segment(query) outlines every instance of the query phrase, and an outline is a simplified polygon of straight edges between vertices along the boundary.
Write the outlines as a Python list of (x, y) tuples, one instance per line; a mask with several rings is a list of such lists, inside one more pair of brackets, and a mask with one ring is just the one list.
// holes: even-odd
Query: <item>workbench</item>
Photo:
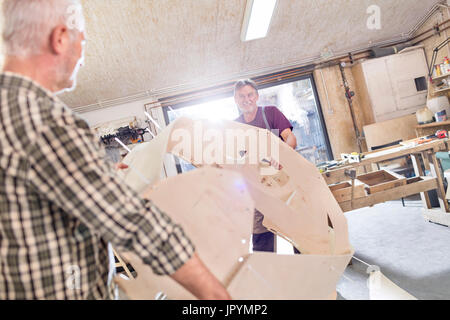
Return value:
[[(405, 142), (403, 145), (385, 148), (363, 154), (364, 156), (360, 162), (348, 164), (327, 171), (322, 174), (328, 185), (350, 180), (348, 174), (349, 170), (356, 169), (369, 168), (374, 164), (403, 156), (411, 156), (416, 177), (407, 179), (407, 183), (401, 186), (367, 195), (363, 197), (342, 202), (339, 203), (344, 212), (350, 211), (388, 201), (395, 200), (412, 195), (420, 193), (421, 199), (425, 208), (432, 209), (427, 191), (436, 190), (438, 197), (441, 212), (445, 213), (449, 213), (449, 206), (445, 197), (446, 193), (444, 188), (443, 175), (440, 169), (439, 164), (435, 154), (439, 151), (448, 151), (447, 147), (448, 139), (441, 139), (417, 145), (412, 141)], [(426, 177), (420, 161), (422, 160), (427, 170), (429, 166), (430, 175)]]

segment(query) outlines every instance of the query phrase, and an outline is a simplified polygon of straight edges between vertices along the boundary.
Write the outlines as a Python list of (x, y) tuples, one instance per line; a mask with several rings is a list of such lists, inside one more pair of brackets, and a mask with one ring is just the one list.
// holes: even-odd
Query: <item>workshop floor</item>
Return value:
[[(396, 284), (420, 300), (432, 300), (450, 299), (450, 228), (448, 227), (428, 222), (422, 216), (422, 205), (420, 201), (405, 201), (405, 208), (400, 201), (393, 201), (377, 205), (371, 208), (365, 208), (346, 213), (348, 224), (350, 241), (355, 251), (354, 256), (369, 264), (378, 266), (383, 274)], [(352, 265), (348, 266), (343, 276), (338, 283), (337, 289), (342, 299), (351, 300), (369, 299), (367, 266), (352, 258)]]
[[(450, 299), (450, 228), (448, 227), (428, 222), (422, 216), (422, 202), (413, 196), (412, 200), (406, 200), (403, 208), (401, 201), (391, 201), (368, 208), (364, 208), (346, 213), (348, 224), (350, 241), (355, 251), (355, 257), (371, 265), (378, 266), (381, 272), (389, 279), (412, 295), (420, 300), (432, 300)], [(348, 266), (337, 286), (338, 300), (369, 300), (368, 275), (367, 271), (368, 266), (352, 258), (352, 264)], [(283, 254), (292, 253), (292, 246), (279, 237), (278, 241), (277, 252)]]

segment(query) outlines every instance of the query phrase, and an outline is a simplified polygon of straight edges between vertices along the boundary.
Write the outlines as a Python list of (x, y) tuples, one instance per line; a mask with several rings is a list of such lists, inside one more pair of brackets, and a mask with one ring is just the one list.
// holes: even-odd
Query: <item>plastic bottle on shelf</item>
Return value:
[(441, 76), (441, 69), (440, 65), (435, 65), (435, 76), (437, 77)]
[(450, 62), (447, 56), (446, 58), (445, 56), (444, 61), (444, 70), (446, 74), (449, 73), (450, 73)]

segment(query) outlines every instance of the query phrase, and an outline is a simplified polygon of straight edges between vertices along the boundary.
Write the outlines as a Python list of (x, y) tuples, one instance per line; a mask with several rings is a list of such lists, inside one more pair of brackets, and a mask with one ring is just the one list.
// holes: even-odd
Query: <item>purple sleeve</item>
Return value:
[(271, 106), (273, 107), (266, 107), (266, 114), (268, 118), (269, 123), (273, 129), (279, 129), (279, 133), (281, 137), (281, 133), (286, 129), (290, 129), (293, 130), (293, 127), (290, 122), (284, 115), (277, 107)]

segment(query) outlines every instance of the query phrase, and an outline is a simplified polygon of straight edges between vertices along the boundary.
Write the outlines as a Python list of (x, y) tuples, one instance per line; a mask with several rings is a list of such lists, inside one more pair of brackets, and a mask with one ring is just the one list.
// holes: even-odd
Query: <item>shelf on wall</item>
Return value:
[(435, 89), (434, 93), (446, 92), (450, 90), (450, 87), (447, 87), (447, 88), (436, 90)]
[(426, 128), (439, 126), (450, 125), (450, 120), (445, 120), (447, 121), (434, 122), (426, 124), (420, 125), (419, 125), (415, 128)]
[(432, 77), (432, 80), (433, 82), (439, 80), (443, 79), (450, 76), (450, 73), (446, 73), (446, 74), (440, 76), (434, 77)]

